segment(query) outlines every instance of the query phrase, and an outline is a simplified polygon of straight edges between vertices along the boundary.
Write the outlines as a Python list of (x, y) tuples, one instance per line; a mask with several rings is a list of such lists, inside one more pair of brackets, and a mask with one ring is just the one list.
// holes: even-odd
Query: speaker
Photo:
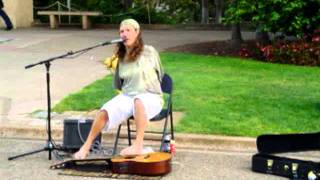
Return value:
[[(64, 122), (63, 141), (63, 148), (67, 150), (78, 150), (84, 143), (90, 131), (93, 121), (93, 119), (65, 119)], [(99, 135), (95, 138), (94, 143), (101, 143), (101, 133), (99, 133)]]

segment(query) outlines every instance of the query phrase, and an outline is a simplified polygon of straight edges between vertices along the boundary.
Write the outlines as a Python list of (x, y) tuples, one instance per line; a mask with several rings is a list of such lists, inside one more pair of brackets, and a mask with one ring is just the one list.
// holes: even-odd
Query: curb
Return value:
[[(194, 134), (176, 133), (175, 136), (176, 147), (179, 148), (191, 150), (204, 150), (208, 151), (215, 150), (231, 151), (244, 152), (256, 152), (256, 139), (248, 137), (237, 137), (214, 135), (204, 135)], [(30, 127), (9, 126), (1, 125), (0, 128), (0, 137), (20, 138), (35, 139), (47, 139), (47, 133), (45, 128), (36, 126)], [(51, 135), (54, 140), (63, 140), (63, 130), (56, 128), (52, 128)], [(115, 138), (116, 130), (114, 130), (109, 133), (103, 133), (102, 135), (103, 141), (113, 143)], [(145, 139), (153, 141), (159, 138), (159, 135), (145, 134)], [(126, 138), (125, 130), (123, 130), (120, 137)], [(125, 145), (128, 142), (123, 141)], [(145, 143), (148, 144), (148, 142)]]

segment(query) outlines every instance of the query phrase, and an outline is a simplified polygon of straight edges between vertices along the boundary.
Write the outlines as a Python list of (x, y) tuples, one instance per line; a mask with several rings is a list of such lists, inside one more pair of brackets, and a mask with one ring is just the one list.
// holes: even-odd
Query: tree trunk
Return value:
[(220, 24), (222, 23), (221, 16), (222, 18), (223, 6), (223, 1), (221, 0), (215, 0), (215, 8), (216, 6), (215, 11), (215, 22), (216, 24)]
[(123, 3), (124, 1), (124, 5), (126, 10), (131, 7), (132, 7), (133, 0), (124, 0)]
[(202, 0), (202, 14), (201, 23), (203, 24), (207, 24), (209, 23), (209, 19), (208, 6), (208, 0)]
[(161, 0), (156, 0), (156, 4), (155, 5), (156, 7), (160, 6)]
[(238, 23), (233, 25), (232, 26), (232, 31), (231, 40), (231, 44), (233, 48), (240, 48), (241, 44), (243, 41), (242, 37), (241, 32), (240, 24)]

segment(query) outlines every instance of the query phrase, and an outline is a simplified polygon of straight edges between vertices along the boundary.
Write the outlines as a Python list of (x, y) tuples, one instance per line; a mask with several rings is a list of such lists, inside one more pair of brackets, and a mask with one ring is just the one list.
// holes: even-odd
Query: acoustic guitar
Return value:
[(50, 166), (50, 169), (77, 169), (82, 166), (91, 166), (91, 169), (98, 168), (97, 163), (101, 168), (101, 164), (105, 169), (110, 169), (112, 173), (123, 174), (133, 174), (145, 176), (153, 176), (164, 175), (171, 172), (171, 154), (162, 152), (155, 152), (147, 154), (134, 156), (117, 156), (110, 158), (99, 158), (91, 159), (73, 160), (69, 160)]

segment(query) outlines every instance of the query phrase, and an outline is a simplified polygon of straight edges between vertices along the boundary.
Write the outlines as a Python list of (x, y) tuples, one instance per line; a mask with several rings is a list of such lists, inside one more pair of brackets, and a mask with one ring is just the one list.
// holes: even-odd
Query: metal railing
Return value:
[[(34, 9), (37, 10), (45, 10), (54, 9), (58, 11), (64, 11), (65, 9), (70, 12), (73, 11), (79, 11), (79, 9), (76, 9), (76, 6), (71, 4), (71, 1), (69, 0), (68, 1), (67, 5), (64, 4), (58, 1), (55, 2), (47, 6), (43, 7), (35, 7), (34, 5)], [(69, 19), (68, 23), (71, 24), (71, 17), (69, 14)], [(59, 22), (60, 24), (61, 22), (61, 17), (60, 15), (58, 16)], [(55, 7), (57, 8), (54, 8)]]

